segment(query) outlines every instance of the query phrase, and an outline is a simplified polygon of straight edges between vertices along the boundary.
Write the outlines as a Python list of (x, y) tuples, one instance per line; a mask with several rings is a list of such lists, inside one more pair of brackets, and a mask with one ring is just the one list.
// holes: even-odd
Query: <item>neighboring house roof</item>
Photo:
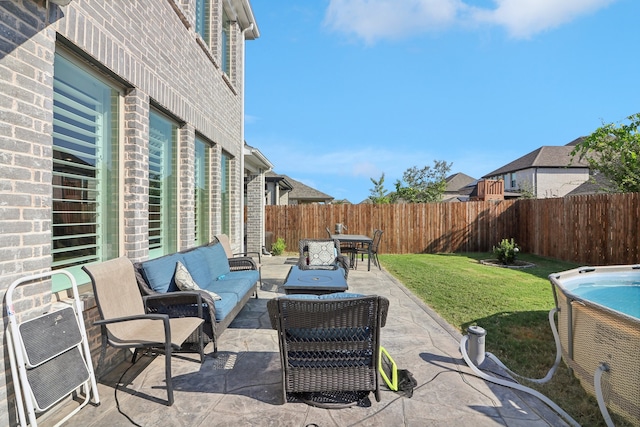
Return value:
[(325, 194), (294, 179), (286, 175), (279, 175), (271, 171), (266, 173), (265, 174), (265, 180), (269, 182), (275, 182), (283, 188), (283, 185), (290, 187), (289, 200), (296, 200), (299, 202), (305, 202), (309, 203), (316, 202), (321, 202), (328, 203), (334, 200), (332, 196)]
[[(569, 145), (563, 146), (543, 146), (517, 159), (510, 163), (483, 176), (483, 178), (486, 178), (532, 168), (563, 168), (570, 167), (587, 168), (588, 164), (585, 160), (577, 158), (572, 158), (571, 152), (576, 147)], [(578, 140), (574, 140), (571, 144)]]
[(583, 136), (581, 136), (572, 141), (567, 144), (565, 145), (574, 147), (579, 144), (583, 142), (587, 137)]
[(271, 171), (265, 172), (265, 182), (273, 182), (277, 184), (281, 189), (290, 191), (293, 189), (293, 185), (289, 181), (287, 176), (279, 175)]
[(288, 181), (292, 184), (293, 188), (289, 195), (289, 200), (297, 200), (300, 202), (321, 202), (328, 203), (334, 200), (333, 196), (328, 195), (317, 190), (291, 178), (285, 175)]
[(244, 149), (245, 169), (249, 170), (254, 173), (259, 173), (263, 171), (271, 170), (274, 166), (266, 157), (260, 150), (254, 147), (250, 146), (245, 142)]
[(607, 178), (602, 174), (597, 171), (590, 174), (590, 178), (585, 182), (567, 194), (569, 196), (595, 194), (609, 193), (615, 191), (615, 185)]
[(461, 191), (465, 187), (477, 181), (476, 179), (469, 176), (463, 173), (458, 173), (451, 175), (445, 179), (446, 185), (445, 193), (450, 193), (454, 192), (457, 193)]

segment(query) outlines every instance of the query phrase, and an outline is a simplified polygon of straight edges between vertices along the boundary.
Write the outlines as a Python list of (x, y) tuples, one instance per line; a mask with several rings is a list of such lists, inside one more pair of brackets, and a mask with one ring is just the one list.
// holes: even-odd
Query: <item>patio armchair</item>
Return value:
[(347, 278), (350, 265), (349, 257), (341, 253), (340, 244), (338, 240), (334, 239), (303, 239), (299, 241), (299, 258), (297, 266), (302, 270), (334, 270), (340, 268), (344, 270), (345, 278)]
[[(380, 401), (378, 366), (379, 362), (380, 330), (385, 325), (389, 302), (386, 298), (379, 296), (366, 296), (354, 294), (336, 293), (319, 296), (311, 295), (293, 295), (269, 300), (267, 306), (272, 328), (277, 330), (278, 334), (282, 372), (283, 402), (288, 402), (288, 397), (297, 397), (314, 406), (325, 407), (340, 407), (351, 406), (374, 391), (376, 401)], [(350, 399), (344, 397), (349, 395), (356, 396)]]
[[(142, 297), (138, 287), (132, 262), (127, 257), (120, 257), (102, 263), (87, 265), (82, 268), (90, 277), (100, 317), (94, 324), (102, 327), (102, 351), (104, 352), (107, 344), (119, 348), (135, 348), (132, 363), (135, 363), (139, 349), (152, 348), (163, 350), (165, 355), (165, 371), (168, 405), (172, 405), (174, 401), (171, 371), (171, 357), (173, 349), (179, 349), (189, 336), (198, 329), (200, 362), (204, 362), (204, 351), (202, 327), (203, 323), (202, 302), (200, 294), (196, 292), (182, 292)], [(167, 314), (149, 313), (149, 305), (154, 304), (184, 304), (188, 303), (198, 308), (199, 317), (191, 317), (169, 318)]]
[[(259, 251), (253, 252), (248, 252), (234, 253), (231, 247), (228, 235), (224, 234), (218, 234), (214, 236), (219, 243), (223, 246), (229, 262), (231, 271), (248, 270), (255, 269), (255, 266), (259, 267), (261, 262), (261, 254)], [(257, 256), (258, 262), (255, 262), (254, 256)]]
[[(230, 271), (237, 271), (257, 269), (259, 273), (259, 284), (262, 285), (261, 274), (261, 254), (259, 251), (251, 252), (246, 251), (239, 253), (234, 253), (231, 247), (229, 236), (225, 234), (218, 234), (214, 236), (216, 239), (223, 247), (229, 262)], [(255, 298), (258, 298), (258, 294), (256, 290)], [(257, 262), (253, 258), (257, 256)]]

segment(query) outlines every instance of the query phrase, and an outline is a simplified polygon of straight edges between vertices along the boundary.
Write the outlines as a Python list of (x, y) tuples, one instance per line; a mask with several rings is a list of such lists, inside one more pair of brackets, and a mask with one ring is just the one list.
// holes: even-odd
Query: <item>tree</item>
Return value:
[(640, 192), (640, 134), (637, 130), (640, 126), (640, 112), (626, 118), (630, 123), (617, 125), (613, 123), (604, 124), (575, 147), (571, 154), (587, 161), (591, 169), (600, 172), (614, 184), (618, 192)]
[(387, 192), (384, 188), (384, 183), (385, 175), (383, 172), (378, 182), (372, 178), (370, 178), (371, 182), (374, 184), (374, 188), (370, 189), (370, 194), (369, 199), (372, 203), (377, 204), (386, 204), (390, 203), (390, 199)]
[(442, 196), (446, 188), (446, 177), (450, 171), (452, 164), (445, 161), (434, 160), (434, 167), (426, 166), (420, 169), (416, 166), (407, 169), (403, 174), (403, 181), (397, 180), (395, 184), (396, 191), (391, 198), (393, 203), (403, 201), (410, 203), (419, 203), (438, 202), (442, 200)]

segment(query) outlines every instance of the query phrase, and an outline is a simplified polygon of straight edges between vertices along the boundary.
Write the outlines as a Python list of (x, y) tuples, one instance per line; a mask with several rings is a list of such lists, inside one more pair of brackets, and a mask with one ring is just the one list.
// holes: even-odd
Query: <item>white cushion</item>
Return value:
[(333, 241), (322, 242), (314, 241), (310, 241), (308, 244), (308, 250), (309, 260), (308, 265), (319, 266), (324, 266), (333, 264), (335, 262), (336, 254), (336, 250), (335, 245)]
[(217, 300), (221, 300), (220, 296), (214, 292), (203, 289), (198, 286), (185, 266), (179, 261), (176, 264), (176, 268), (174, 280), (178, 288), (183, 291), (194, 291), (203, 290), (211, 295), (214, 301)]

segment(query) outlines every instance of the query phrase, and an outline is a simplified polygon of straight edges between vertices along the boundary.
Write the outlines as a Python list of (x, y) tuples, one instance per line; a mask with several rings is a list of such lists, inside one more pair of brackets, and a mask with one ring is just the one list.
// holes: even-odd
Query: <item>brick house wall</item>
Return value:
[(264, 198), (265, 186), (264, 174), (254, 174), (247, 177), (247, 217), (246, 224), (247, 246), (247, 251), (261, 253), (265, 240), (264, 228), (265, 204)]
[[(197, 134), (212, 144), (211, 167), (211, 237), (220, 231), (219, 203), (220, 153), (224, 150), (231, 158), (231, 241), (239, 247), (242, 241), (242, 172), (240, 168), (243, 151), (241, 120), (243, 90), (241, 75), (244, 44), (240, 17), (231, 26), (231, 75), (224, 74), (220, 65), (221, 37), (218, 31), (223, 7), (244, 4), (243, 11), (251, 10), (248, 0), (212, 0), (211, 40), (203, 40), (195, 31), (195, 0), (132, 1), (128, 0), (73, 0), (68, 6), (58, 6), (43, 0), (0, 0), (0, 297), (4, 298), (7, 287), (17, 278), (50, 270), (52, 260), (53, 80), (55, 51), (63, 48), (84, 64), (122, 88), (121, 121), (119, 130), (121, 207), (119, 253), (135, 261), (148, 259), (149, 153), (149, 115), (152, 105), (180, 123), (178, 135), (179, 166), (178, 249), (194, 246), (194, 142)], [(83, 285), (84, 314), (96, 373), (101, 375), (130, 355), (126, 352), (110, 350), (100, 362), (100, 329), (90, 325), (99, 316), (89, 287)], [(0, 360), (0, 425), (16, 425), (14, 399), (4, 334), (8, 322), (4, 306), (0, 334), (2, 353)], [(50, 282), (46, 281), (26, 288), (14, 295), (15, 310), (33, 316), (48, 311), (51, 305)], [(245, 38), (257, 38), (257, 30)]]

